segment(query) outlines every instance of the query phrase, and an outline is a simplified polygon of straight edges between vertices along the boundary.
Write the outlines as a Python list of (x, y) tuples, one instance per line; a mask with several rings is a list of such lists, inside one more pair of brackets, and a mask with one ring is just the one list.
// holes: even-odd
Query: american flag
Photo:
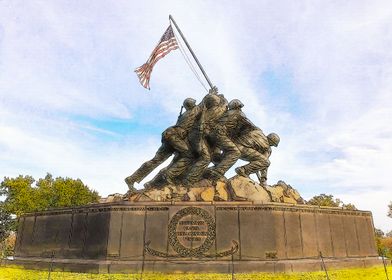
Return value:
[(142, 86), (150, 90), (149, 82), (152, 70), (154, 66), (157, 62), (171, 51), (177, 49), (178, 45), (171, 26), (169, 26), (161, 38), (158, 44), (153, 51), (146, 63), (139, 67), (135, 69), (137, 75)]

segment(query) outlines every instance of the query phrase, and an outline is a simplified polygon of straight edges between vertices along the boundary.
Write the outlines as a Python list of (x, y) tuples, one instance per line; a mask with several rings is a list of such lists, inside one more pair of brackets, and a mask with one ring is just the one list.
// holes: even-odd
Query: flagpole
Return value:
[(171, 20), (175, 26), (178, 31), (180, 35), (184, 41), (189, 50), (196, 62), (204, 76), (208, 83), (211, 89), (214, 87), (207, 75), (199, 61), (196, 56), (186, 39), (180, 29), (176, 23), (174, 19), (170, 14), (169, 16), (169, 20)]

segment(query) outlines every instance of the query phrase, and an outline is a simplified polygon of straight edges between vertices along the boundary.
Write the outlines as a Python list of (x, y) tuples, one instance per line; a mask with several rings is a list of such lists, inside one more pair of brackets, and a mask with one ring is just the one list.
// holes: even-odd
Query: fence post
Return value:
[(231, 272), (232, 276), (232, 280), (235, 280), (234, 271), (234, 254), (231, 254), (231, 269), (232, 267)]
[(48, 280), (52, 279), (51, 278), (51, 275), (53, 264), (54, 257), (55, 253), (56, 252), (52, 251), (50, 265), (49, 265)]
[(144, 269), (145, 263), (145, 249), (144, 247), (142, 259), (142, 264), (141, 275), (140, 280), (143, 280)]
[(385, 259), (384, 257), (386, 250), (383, 250), (381, 255), (384, 268), (384, 270), (386, 275), (386, 279), (389, 280), (389, 278), (386, 265)]
[(326, 279), (329, 280), (330, 280), (326, 267), (324, 261), (323, 256), (321, 251), (319, 252), (322, 263), (322, 267), (324, 270), (326, 274)]

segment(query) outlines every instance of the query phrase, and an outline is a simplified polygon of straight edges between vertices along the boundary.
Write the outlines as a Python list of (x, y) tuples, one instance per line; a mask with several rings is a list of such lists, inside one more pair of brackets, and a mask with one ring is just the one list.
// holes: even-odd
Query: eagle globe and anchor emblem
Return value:
[(207, 210), (196, 207), (187, 207), (178, 211), (171, 219), (168, 226), (168, 242), (177, 254), (170, 254), (156, 250), (150, 247), (151, 241), (147, 241), (145, 245), (145, 251), (154, 256), (166, 258), (179, 258), (184, 257), (207, 258), (216, 258), (228, 256), (235, 254), (239, 248), (238, 242), (232, 239), (233, 246), (228, 250), (217, 252), (214, 254), (207, 254), (207, 253), (215, 241), (216, 235), (216, 225), (214, 219)]

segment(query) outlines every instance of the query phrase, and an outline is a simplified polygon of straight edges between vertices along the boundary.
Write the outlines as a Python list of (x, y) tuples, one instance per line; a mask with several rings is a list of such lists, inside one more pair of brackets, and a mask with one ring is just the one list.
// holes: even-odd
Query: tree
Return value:
[(52, 208), (66, 207), (75, 206), (85, 205), (92, 202), (97, 202), (99, 198), (98, 193), (89, 189), (80, 179), (75, 179), (58, 177), (54, 180), (51, 174), (47, 174), (44, 179), (39, 179), (37, 183), (37, 210), (44, 210)]
[(76, 179), (58, 177), (54, 180), (52, 175), (48, 173), (45, 178), (39, 179), (35, 186), (32, 185), (35, 181), (33, 177), (21, 175), (15, 178), (5, 177), (0, 186), (0, 196), (6, 197), (0, 205), (0, 240), (4, 240), (12, 231), (16, 230), (16, 226), (15, 219), (12, 219), (12, 215), (18, 217), (24, 213), (46, 210), (51, 208), (68, 207), (84, 205), (89, 203), (98, 202), (99, 196), (97, 192), (88, 188), (80, 179)]
[(351, 204), (352, 203), (344, 204), (343, 202), (342, 206), (344, 209), (351, 210), (358, 210), (355, 205)]
[(377, 228), (375, 228), (374, 231), (374, 235), (377, 237), (383, 238), (385, 235), (385, 234), (381, 229)]
[(14, 229), (14, 220), (9, 212), (5, 209), (4, 204), (4, 202), (0, 202), (0, 242), (1, 242), (6, 239), (12, 229)]
[(380, 256), (383, 255), (389, 258), (392, 258), (392, 236), (391, 232), (388, 232), (386, 235), (382, 230), (378, 229), (375, 229), (375, 237), (376, 245), (378, 252)]
[(389, 206), (388, 204), (389, 209), (388, 216), (392, 218), (392, 202), (390, 202)]
[(321, 194), (316, 196), (315, 196), (308, 201), (307, 202), (308, 205), (326, 206), (331, 207), (342, 207), (349, 210), (357, 210), (357, 208), (352, 204), (351, 203), (345, 204), (338, 198), (334, 199), (333, 195)]
[(375, 236), (381, 238), (383, 238), (385, 235), (383, 231), (380, 229), (376, 228), (374, 229), (375, 233)]
[(335, 207), (339, 207), (341, 203), (342, 202), (338, 199), (334, 199), (333, 196), (333, 195), (321, 194), (317, 196), (315, 196), (308, 201), (307, 204), (311, 205), (324, 206)]
[(382, 244), (382, 240), (385, 236), (384, 232), (380, 229), (375, 228), (374, 230), (375, 236), (375, 241), (377, 250), (379, 255), (381, 255), (382, 254), (384, 249)]
[(36, 199), (36, 190), (32, 186), (33, 182), (35, 181), (33, 177), (29, 176), (23, 176), (21, 175), (15, 178), (11, 178), (5, 177), (3, 182), (1, 182), (0, 187), (0, 194), (5, 196), (4, 205), (4, 210), (9, 213), (14, 214), (18, 216), (23, 213), (35, 211)]
[(4, 258), (8, 256), (13, 255), (15, 245), (16, 241), (16, 233), (14, 232), (10, 232), (8, 236), (0, 243), (0, 254), (1, 258)]
[(385, 256), (389, 258), (392, 258), (392, 237), (384, 237), (386, 238), (382, 238), (380, 244), (381, 242), (381, 247), (383, 251), (382, 252), (384, 255)]

